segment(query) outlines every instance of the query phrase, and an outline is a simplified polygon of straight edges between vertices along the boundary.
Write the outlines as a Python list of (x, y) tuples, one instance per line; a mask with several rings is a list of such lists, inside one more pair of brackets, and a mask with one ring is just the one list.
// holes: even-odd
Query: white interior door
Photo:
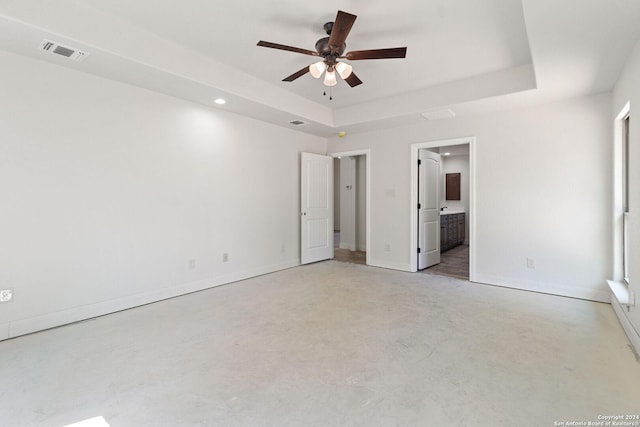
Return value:
[(440, 155), (424, 149), (419, 149), (418, 186), (418, 269), (420, 270), (431, 266), (440, 263), (440, 162)]
[(333, 158), (309, 153), (301, 153), (301, 263), (304, 264), (333, 258), (334, 254), (333, 247)]

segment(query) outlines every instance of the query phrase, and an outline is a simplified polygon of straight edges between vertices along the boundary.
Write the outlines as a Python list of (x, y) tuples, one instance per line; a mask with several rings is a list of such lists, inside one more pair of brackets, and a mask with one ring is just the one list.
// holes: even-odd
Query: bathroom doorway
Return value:
[[(473, 281), (475, 274), (474, 228), (475, 184), (475, 137), (412, 144), (412, 187), (411, 194), (412, 212), (411, 221), (412, 243), (415, 247), (413, 254), (417, 254), (411, 265), (412, 271), (449, 276)], [(421, 248), (425, 240), (420, 240), (420, 211), (419, 188), (420, 167), (418, 161), (421, 153), (426, 150), (438, 154), (441, 158), (439, 181), (439, 217), (438, 238), (440, 254), (440, 262), (427, 268), (419, 270), (419, 257), (422, 252), (431, 248)]]

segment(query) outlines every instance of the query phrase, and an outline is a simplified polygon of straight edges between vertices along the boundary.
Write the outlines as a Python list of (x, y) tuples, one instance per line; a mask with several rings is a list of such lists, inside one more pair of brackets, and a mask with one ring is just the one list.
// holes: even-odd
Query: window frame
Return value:
[(630, 141), (629, 137), (630, 119), (630, 110), (621, 119), (622, 130), (621, 128), (621, 153), (622, 157), (621, 161), (622, 171), (622, 246), (622, 280), (628, 287), (629, 283), (629, 183), (630, 179), (629, 166), (629, 147)]
[(628, 99), (613, 120), (614, 136), (612, 143), (613, 153), (612, 214), (612, 262), (613, 277), (609, 284), (614, 283), (621, 285), (614, 292), (618, 298), (618, 292), (628, 292), (630, 280), (629, 273), (629, 234), (630, 216), (629, 207), (630, 159), (629, 155), (630, 141), (631, 106)]

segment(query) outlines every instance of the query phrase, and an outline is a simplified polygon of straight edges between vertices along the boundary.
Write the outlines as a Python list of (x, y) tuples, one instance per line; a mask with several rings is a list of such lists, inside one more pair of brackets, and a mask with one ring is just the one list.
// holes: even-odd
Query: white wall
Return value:
[(366, 156), (362, 155), (356, 156), (344, 156), (339, 160), (340, 178), (340, 185), (338, 189), (340, 194), (340, 209), (339, 213), (341, 226), (340, 231), (340, 242), (339, 247), (353, 251), (366, 251)]
[(366, 187), (366, 156), (362, 155), (356, 156), (356, 242), (357, 250), (362, 251), (366, 251)]
[[(630, 280), (629, 289), (636, 294), (636, 306), (629, 309), (618, 309), (617, 312), (626, 330), (636, 347), (640, 352), (640, 222), (637, 218), (640, 214), (640, 82), (637, 78), (640, 74), (640, 43), (639, 41), (629, 58), (625, 67), (613, 91), (613, 106), (609, 125), (613, 130), (613, 121), (626, 103), (630, 101), (630, 129), (629, 136), (630, 140), (629, 157), (630, 180), (629, 193), (630, 228), (629, 251)], [(611, 199), (609, 205), (613, 205)], [(609, 145), (611, 151), (613, 146)]]
[(354, 156), (343, 156), (340, 160), (340, 222), (341, 226), (340, 231), (340, 239), (339, 246), (341, 249), (356, 250), (356, 180), (357, 176), (356, 171), (356, 161)]
[(341, 194), (340, 190), (341, 186), (340, 181), (340, 159), (336, 157), (334, 160), (334, 168), (333, 166), (334, 174), (334, 231), (340, 231), (340, 202)]
[[(326, 140), (319, 138), (104, 79), (0, 51), (0, 192), (2, 199), (0, 213), (0, 287), (14, 288), (14, 301), (0, 306), (0, 339), (288, 267), (299, 264), (299, 152), (326, 153)], [(229, 253), (229, 263), (222, 263), (222, 253)]]
[[(441, 193), (442, 195), (441, 206), (446, 206), (449, 208), (460, 207), (464, 209), (465, 215), (465, 244), (469, 244), (469, 223), (470, 201), (470, 192), (469, 188), (470, 174), (469, 155), (452, 155), (450, 156), (442, 156), (442, 175), (441, 179), (442, 185)], [(460, 192), (460, 200), (446, 200), (446, 173), (461, 173)]]
[[(610, 94), (603, 94), (540, 106), (471, 117), (462, 117), (369, 133), (355, 134), (329, 140), (328, 151), (371, 149), (371, 265), (410, 271), (410, 238), (410, 148), (413, 143), (476, 136), (476, 278), (480, 282), (605, 301), (610, 298), (604, 282), (610, 272), (609, 256), (611, 252), (610, 225), (611, 151)], [(526, 268), (528, 256), (536, 261), (536, 269)]]

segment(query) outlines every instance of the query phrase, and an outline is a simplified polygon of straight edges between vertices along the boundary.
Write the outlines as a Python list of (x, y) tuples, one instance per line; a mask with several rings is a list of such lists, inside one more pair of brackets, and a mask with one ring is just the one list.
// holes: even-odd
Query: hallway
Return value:
[(339, 248), (340, 236), (340, 231), (334, 231), (334, 260), (336, 261), (357, 264), (366, 265), (366, 252), (360, 251), (352, 251), (347, 249), (343, 249)]

